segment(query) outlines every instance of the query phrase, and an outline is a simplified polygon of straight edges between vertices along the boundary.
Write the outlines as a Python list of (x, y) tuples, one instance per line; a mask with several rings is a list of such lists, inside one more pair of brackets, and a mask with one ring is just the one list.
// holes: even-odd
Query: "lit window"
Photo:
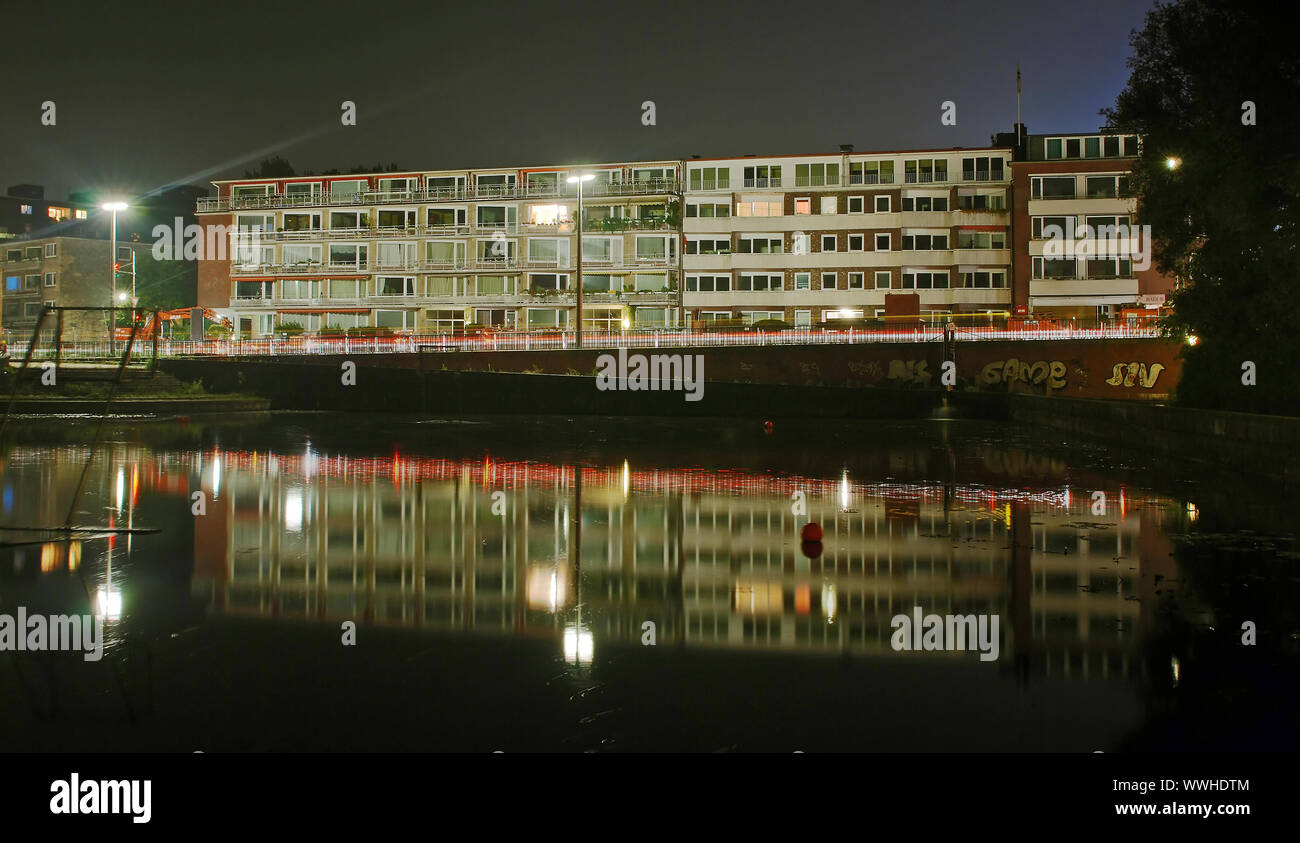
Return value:
[(20, 213), (24, 215), (33, 215), (33, 206), (29, 204), (20, 204)]
[(66, 220), (70, 215), (70, 209), (56, 206), (49, 206), (47, 210), (49, 218), (58, 221)]
[(554, 225), (568, 218), (568, 208), (563, 205), (535, 205), (530, 208), (529, 223), (537, 225)]
[(795, 199), (794, 209), (796, 215), (806, 215), (811, 214), (811, 200), (808, 198)]
[(87, 219), (87, 211), (83, 209), (77, 209), (73, 212), (76, 219), (83, 220)]

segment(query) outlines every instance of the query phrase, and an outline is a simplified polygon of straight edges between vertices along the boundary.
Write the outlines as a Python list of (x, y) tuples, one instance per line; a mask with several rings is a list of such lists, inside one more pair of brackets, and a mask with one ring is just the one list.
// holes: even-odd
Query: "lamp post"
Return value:
[(117, 268), (116, 245), (116, 220), (118, 211), (126, 210), (128, 206), (124, 201), (105, 202), (101, 208), (111, 212), (110, 261), (111, 280), (110, 285), (109, 333), (110, 347), (110, 355), (115, 353), (115, 339), (116, 317), (114, 308), (117, 304), (116, 285)]
[(583, 348), (582, 306), (583, 286), (582, 261), (583, 246), (582, 235), (583, 213), (583, 183), (594, 178), (594, 174), (588, 173), (582, 173), (568, 177), (567, 182), (571, 184), (577, 184), (577, 251), (576, 272), (577, 276), (576, 297), (576, 321), (575, 348)]

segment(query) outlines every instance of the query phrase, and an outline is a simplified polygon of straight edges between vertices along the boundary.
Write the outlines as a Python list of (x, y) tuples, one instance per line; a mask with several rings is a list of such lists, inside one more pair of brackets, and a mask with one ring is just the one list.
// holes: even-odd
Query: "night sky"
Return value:
[[(828, 151), (850, 142), (859, 150), (983, 145), (1015, 122), (1015, 62), (1023, 67), (1023, 118), (1030, 131), (1093, 131), (1127, 79), (1128, 38), (1152, 5), (1144, 0), (1096, 0), (1083, 4), (1044, 4), (1035, 0), (970, 3), (918, 0), (837, 4), (748, 2), (443, 3), (425, 2), (204, 2), (133, 0), (129, 3), (77, 2), (11, 4), (5, 14), (5, 83), (0, 91), (0, 187), (23, 182), (44, 183), (51, 198), (82, 188), (136, 194), (169, 184), (236, 176), (270, 154), (284, 155), (300, 172), (393, 161), (405, 168), (425, 169)], [(340, 103), (357, 102), (358, 126), (340, 126)], [(940, 102), (957, 102), (957, 126), (940, 126)], [(57, 126), (40, 125), (41, 102), (57, 103)], [(643, 100), (656, 102), (657, 126), (641, 125)]]

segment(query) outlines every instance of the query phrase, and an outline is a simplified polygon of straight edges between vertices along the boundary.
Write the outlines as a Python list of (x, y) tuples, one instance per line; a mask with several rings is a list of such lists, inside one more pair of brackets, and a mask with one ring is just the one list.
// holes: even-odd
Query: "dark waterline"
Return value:
[[(451, 420), (308, 413), (257, 415), (216, 423), (115, 425), (91, 470), (76, 523), (156, 528), (161, 532), (64, 544), (5, 530), (0, 555), (0, 612), (108, 612), (108, 659), (88, 664), (77, 654), (0, 654), (4, 750), (270, 750), (1113, 751), (1125, 749), (1295, 749), (1297, 614), (1293, 505), (1246, 477), (1188, 477), (1154, 459), (1106, 446), (1065, 445), (1053, 434), (969, 420), (777, 422), (769, 434), (759, 421), (474, 418)], [(0, 469), (4, 526), (61, 525), (86, 457), (89, 425), (21, 427)], [(978, 652), (894, 651), (891, 619), (918, 606), (927, 613), (999, 617), (998, 659), (983, 662)], [(821, 554), (801, 546), (798, 530), (809, 519), (826, 527)], [(341, 624), (356, 621), (356, 646), (343, 646)], [(1257, 644), (1242, 645), (1242, 622), (1255, 623)], [(206, 515), (191, 514), (194, 491), (205, 493)]]

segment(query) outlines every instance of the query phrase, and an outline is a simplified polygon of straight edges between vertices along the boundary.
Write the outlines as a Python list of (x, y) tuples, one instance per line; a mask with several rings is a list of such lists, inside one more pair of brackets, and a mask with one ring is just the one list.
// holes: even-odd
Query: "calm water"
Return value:
[[(0, 657), (0, 750), (532, 750), (856, 751), (1296, 748), (1297, 580), (1292, 502), (1243, 476), (1184, 476), (1152, 459), (1102, 446), (1066, 447), (1052, 435), (975, 421), (780, 422), (767, 434), (759, 422), (602, 419), (508, 420), (276, 414), (208, 424), (111, 426), (77, 507), (76, 524), (157, 531), (54, 543), (35, 531), (2, 531), (0, 612), (97, 612), (106, 618), (110, 656), (93, 665), (73, 654), (7, 653)], [(89, 451), (87, 422), (21, 426), (2, 463), (2, 525), (28, 528), (63, 524)], [(895, 651), (891, 618), (922, 612), (999, 618), (998, 659), (984, 662), (976, 651)], [(821, 550), (801, 545), (799, 528), (810, 520), (825, 528)], [(343, 622), (356, 622), (356, 645), (343, 645)], [(1255, 623), (1256, 644), (1242, 645), (1243, 622)]]

